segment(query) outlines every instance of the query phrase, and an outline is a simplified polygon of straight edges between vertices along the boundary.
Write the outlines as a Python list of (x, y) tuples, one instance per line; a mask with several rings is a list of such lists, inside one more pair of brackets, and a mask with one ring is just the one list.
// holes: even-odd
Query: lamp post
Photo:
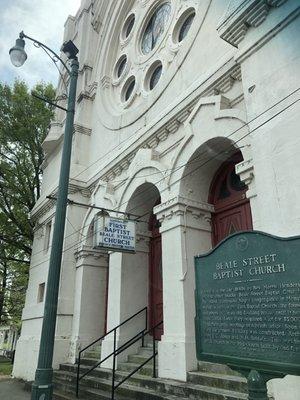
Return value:
[(24, 49), (25, 45), (25, 38), (31, 41), (36, 45), (44, 49), (47, 53), (49, 52), (55, 57), (55, 61), (59, 60), (66, 69), (70, 77), (69, 86), (68, 102), (64, 136), (62, 154), (55, 218), (53, 237), (48, 275), (44, 314), (39, 352), (38, 363), (35, 376), (35, 380), (32, 386), (31, 400), (51, 400), (53, 391), (53, 370), (52, 366), (55, 335), (56, 320), (60, 273), (63, 244), (67, 202), (69, 177), (72, 142), (76, 96), (76, 92), (79, 64), (77, 58), (78, 50), (72, 41), (65, 42), (60, 50), (66, 54), (70, 62), (71, 70), (55, 52), (42, 43), (28, 36), (21, 32), (15, 46), (9, 51), (10, 57), (13, 64), (19, 68), (28, 59)]

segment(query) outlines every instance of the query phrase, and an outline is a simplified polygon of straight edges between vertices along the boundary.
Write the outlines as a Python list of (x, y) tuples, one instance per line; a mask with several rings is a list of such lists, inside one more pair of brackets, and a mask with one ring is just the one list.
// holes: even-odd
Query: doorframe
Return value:
[[(149, 219), (148, 228), (151, 233), (151, 237), (149, 243), (149, 252), (148, 263), (149, 273), (148, 278), (149, 276), (148, 291), (149, 289), (148, 298), (148, 306), (149, 312), (148, 321), (150, 329), (153, 326), (155, 321), (154, 318), (153, 306), (154, 302), (153, 290), (151, 288), (151, 284), (153, 281), (153, 271), (154, 273), (152, 254), (152, 244), (154, 240), (159, 238), (160, 242), (161, 260), (162, 263), (162, 236), (159, 230), (160, 226), (159, 222), (156, 217), (152, 210), (152, 212)], [(163, 303), (163, 284), (162, 280), (163, 278), (161, 273), (161, 281), (162, 299)], [(160, 200), (153, 206), (160, 204)], [(159, 224), (156, 228), (154, 224)], [(161, 327), (157, 329), (162, 329)], [(153, 234), (154, 231), (154, 236)]]
[(211, 235), (213, 247), (217, 245), (216, 233), (217, 229), (215, 221), (216, 221), (216, 216), (223, 212), (245, 205), (247, 207), (249, 207), (250, 214), (246, 224), (250, 227), (251, 231), (253, 229), (250, 202), (246, 195), (248, 188), (245, 184), (244, 190), (236, 191), (231, 190), (230, 186), (228, 186), (230, 193), (229, 199), (225, 199), (217, 202), (216, 199), (217, 194), (219, 193), (220, 187), (224, 181), (224, 178), (228, 176), (232, 170), (235, 170), (235, 166), (239, 163), (243, 161), (242, 153), (239, 151), (230, 156), (225, 162), (224, 161), (215, 173), (210, 186), (208, 202), (214, 206), (214, 212), (211, 221), (212, 231)]

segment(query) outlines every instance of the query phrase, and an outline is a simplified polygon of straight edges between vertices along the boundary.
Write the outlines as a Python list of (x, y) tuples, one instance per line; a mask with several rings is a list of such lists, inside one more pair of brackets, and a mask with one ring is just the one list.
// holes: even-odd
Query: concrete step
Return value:
[(146, 347), (148, 346), (142, 347), (143, 346), (139, 347), (138, 351), (138, 355), (145, 356), (147, 357), (152, 355), (153, 354), (153, 350), (152, 346), (150, 347)]
[(97, 364), (97, 360), (99, 362), (101, 361), (98, 359), (93, 358), (89, 357), (85, 357), (81, 359), (81, 365), (95, 366), (93, 365)]
[[(156, 379), (146, 375), (135, 374), (125, 383), (118, 389), (118, 393), (127, 397), (128, 393), (125, 389), (130, 385), (130, 396), (133, 396), (132, 391), (137, 393), (135, 397), (128, 397), (131, 399), (139, 399), (144, 397), (138, 397), (138, 393), (143, 392), (146, 388), (156, 393), (161, 398), (166, 395), (176, 396), (176, 400), (183, 399), (220, 400), (247, 400), (247, 394), (240, 392), (234, 387), (221, 388), (208, 386), (208, 385), (189, 382), (182, 382), (162, 379), (158, 378)], [(87, 377), (82, 379), (80, 386), (84, 388), (90, 387), (109, 391), (111, 386), (111, 370), (96, 369)], [(76, 382), (76, 377), (74, 372), (70, 372), (74, 366), (69, 365), (65, 365), (65, 371), (61, 370), (59, 375), (55, 371), (55, 382), (60, 384), (61, 390), (66, 390), (66, 384), (75, 390)], [(213, 380), (222, 384), (222, 377), (212, 376), (201, 377), (203, 383), (210, 382), (203, 379)], [(116, 371), (116, 381), (119, 381), (125, 377), (128, 372), (120, 371)], [(153, 397), (149, 397), (151, 400)], [(197, 375), (196, 378), (199, 379)]]
[(99, 359), (100, 361), (101, 356), (101, 352), (99, 351), (94, 351), (91, 350), (84, 352), (82, 356), (82, 360), (84, 358), (88, 358)]
[(92, 351), (102, 352), (101, 351), (101, 344), (96, 344), (92, 346), (91, 347)]
[[(118, 370), (120, 371), (124, 371), (128, 374), (133, 371), (142, 364), (140, 363), (124, 362), (118, 364)], [(149, 362), (138, 371), (140, 373), (139, 374), (143, 375), (152, 376), (153, 374), (153, 364), (152, 364)]]
[[(188, 373), (188, 383), (217, 388), (236, 391), (235, 392), (247, 393), (247, 383), (245, 378), (238, 376), (226, 375), (196, 371)], [(151, 387), (154, 383), (157, 389), (158, 390), (165, 390), (161, 385), (160, 379), (152, 379), (152, 369), (151, 373), (141, 374), (140, 370), (129, 379), (130, 384), (141, 386)], [(112, 376), (111, 370), (102, 368), (96, 368), (91, 374), (94, 376), (111, 380)], [(61, 364), (61, 370), (76, 373), (76, 366), (69, 364)], [(116, 380), (121, 380), (131, 371), (116, 370)], [(81, 374), (88, 371), (89, 367), (81, 367)], [(163, 384), (165, 384), (165, 380), (163, 380)]]
[(188, 382), (196, 384), (203, 385), (211, 387), (237, 391), (244, 393), (248, 393), (247, 383), (246, 379), (240, 376), (228, 375), (223, 374), (219, 374), (208, 372), (194, 371), (196, 372), (188, 372)]
[(200, 361), (202, 362), (198, 362), (198, 370), (204, 372), (209, 372), (218, 374), (231, 375), (240, 376), (240, 374), (238, 372), (231, 369), (226, 365), (222, 364), (215, 364), (215, 363)]
[[(124, 383), (121, 387), (116, 390), (115, 399), (120, 400), (178, 400), (178, 397), (170, 394), (162, 393), (157, 393), (157, 391), (148, 388), (132, 386), (126, 383)], [(110, 381), (97, 378), (97, 379), (89, 377), (82, 380), (79, 390), (79, 399), (104, 400), (111, 399), (111, 383)], [(76, 380), (74, 376), (72, 377), (66, 374), (59, 376), (55, 373), (55, 391), (56, 395), (55, 400), (74, 400), (75, 392), (75, 384)]]
[[(128, 362), (130, 363), (134, 363), (138, 365), (140, 365), (148, 360), (153, 354), (154, 353), (149, 353), (149, 355), (139, 355), (141, 354), (133, 355), (129, 355), (128, 358)], [(148, 362), (150, 366), (151, 365), (153, 364), (153, 360), (151, 360)], [(156, 360), (157, 362), (157, 358), (156, 356)]]

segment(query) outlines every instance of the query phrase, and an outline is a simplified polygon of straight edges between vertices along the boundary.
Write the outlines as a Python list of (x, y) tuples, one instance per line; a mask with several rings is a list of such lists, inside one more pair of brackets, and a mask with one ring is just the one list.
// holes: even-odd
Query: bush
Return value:
[(12, 371), (12, 367), (11, 360), (3, 357), (0, 357), (0, 376), (3, 375), (10, 375)]

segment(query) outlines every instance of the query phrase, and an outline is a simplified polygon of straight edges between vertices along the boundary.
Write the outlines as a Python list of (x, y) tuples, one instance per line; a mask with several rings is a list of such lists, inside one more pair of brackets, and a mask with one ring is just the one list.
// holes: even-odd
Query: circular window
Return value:
[(183, 22), (179, 31), (178, 41), (181, 42), (187, 35), (193, 22), (195, 16), (195, 12), (193, 12), (187, 16)]
[(141, 48), (143, 53), (146, 54), (150, 53), (156, 46), (159, 40), (162, 36), (165, 31), (167, 23), (171, 13), (171, 5), (169, 2), (163, 4), (155, 10), (148, 23), (146, 27), (142, 36)]
[(123, 101), (127, 102), (129, 100), (133, 93), (135, 86), (136, 80), (135, 82), (135, 77), (130, 77), (127, 81), (123, 89), (122, 97)]
[(152, 72), (149, 83), (149, 89), (151, 90), (155, 89), (154, 88), (157, 84), (161, 77), (162, 73), (162, 65), (160, 64), (158, 65), (157, 65), (153, 72)]
[(126, 20), (123, 27), (122, 32), (122, 36), (124, 40), (129, 37), (129, 36), (133, 29), (135, 21), (135, 15), (133, 14), (131, 14)]
[(122, 75), (125, 69), (127, 62), (127, 57), (128, 56), (125, 55), (121, 56), (116, 65), (115, 70), (115, 74), (117, 78), (120, 78)]

